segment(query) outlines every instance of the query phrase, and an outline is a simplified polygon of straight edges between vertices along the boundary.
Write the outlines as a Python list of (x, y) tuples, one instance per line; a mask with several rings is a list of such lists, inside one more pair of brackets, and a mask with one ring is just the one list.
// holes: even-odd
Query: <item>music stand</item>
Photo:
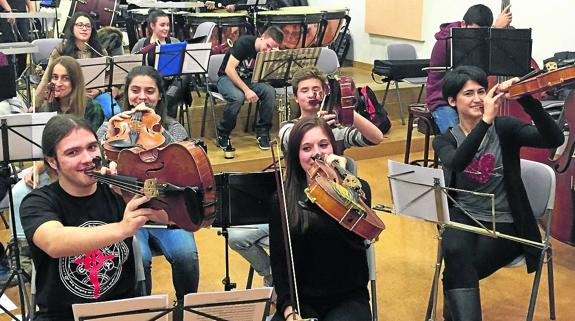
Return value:
[(81, 68), (84, 79), (86, 89), (97, 89), (107, 87), (108, 79), (109, 78), (108, 73), (108, 57), (105, 56), (101, 57), (90, 58), (80, 59), (76, 59)]
[(223, 230), (217, 233), (225, 238), (225, 276), (222, 281), (225, 291), (229, 291), (236, 287), (236, 284), (230, 281), (229, 272), (229, 257), (228, 238), (229, 240), (228, 228), (235, 226), (269, 223), (269, 216), (274, 215), (271, 200), (274, 196), (276, 192), (276, 185), (274, 171), (265, 171), (263, 172), (241, 173), (220, 173), (215, 175), (216, 189), (216, 217), (212, 225), (214, 227), (219, 227)]
[[(11, 178), (9, 164), (13, 161), (30, 161), (43, 159), (42, 147), (35, 142), (41, 141), (42, 133), (45, 125), (50, 118), (56, 115), (55, 111), (48, 113), (37, 113), (15, 114), (0, 116), (0, 147), (2, 151), (0, 158), (1, 165), (0, 174), (8, 178), (10, 182), (10, 188), (8, 189), (12, 237), (14, 241), (13, 248), (13, 257), (14, 266), (11, 266), (11, 273), (4, 286), (0, 291), (0, 297), (4, 294), (13, 278), (17, 277), (22, 320), (28, 320), (30, 312), (34, 309), (28, 299), (25, 283), (31, 280), (30, 276), (22, 269), (20, 261), (20, 253), (15, 225), (14, 202), (13, 203), (12, 185), (16, 183), (16, 179)], [(0, 308), (14, 320), (21, 320), (1, 305)], [(28, 306), (28, 314), (25, 313)]]
[(266, 52), (258, 52), (257, 54), (252, 80), (253, 83), (262, 82), (277, 82), (288, 83), (292, 78), (297, 69), (315, 66), (321, 52), (321, 47), (315, 47), (313, 48), (306, 48), (282, 50), (274, 50)]
[[(114, 115), (115, 105), (117, 104), (112, 94), (112, 86), (118, 86), (125, 85), (126, 79), (129, 72), (134, 68), (142, 65), (143, 58), (143, 54), (131, 54), (129, 55), (124, 55), (118, 56), (108, 57), (108, 69), (107, 73), (108, 77), (108, 81), (106, 91), (109, 93), (110, 97), (111, 114)], [(117, 107), (121, 110), (120, 106)]]
[[(453, 228), (495, 238), (503, 238), (542, 249), (546, 245), (541, 242), (537, 242), (498, 232), (496, 228), (495, 211), (495, 195), (446, 187), (442, 170), (405, 164), (389, 160), (388, 164), (389, 172), (388, 176), (392, 198), (394, 205), (394, 213), (424, 220), (438, 225), (438, 245), (434, 276), (429, 302), (431, 307), (426, 314), (426, 320), (432, 321), (436, 320), (436, 311), (439, 277), (442, 265), (441, 242), (445, 228)], [(470, 212), (465, 209), (449, 194), (450, 192), (465, 193), (471, 193), (476, 196), (484, 197), (491, 202), (491, 208), (492, 221), (489, 228), (474, 218)], [(467, 216), (475, 222), (479, 227), (450, 221), (449, 216), (448, 199), (452, 206), (457, 207)], [(430, 208), (430, 203), (436, 204)]]
[(447, 55), (451, 52), (451, 61), (448, 56), (445, 61), (450, 61), (452, 68), (462, 65), (472, 65), (480, 68), (490, 75), (505, 76), (521, 76), (527, 74), (530, 70), (531, 52), (532, 48), (531, 29), (509, 29), (487, 28), (452, 28), (450, 37), (451, 41), (451, 50), (446, 50)]
[[(125, 299), (100, 302), (77, 304), (73, 304), (72, 307), (75, 321), (92, 320), (104, 321), (121, 320), (139, 321), (152, 320), (157, 320), (168, 321), (167, 314), (171, 311), (168, 302), (168, 294), (159, 294)], [(103, 315), (102, 311), (107, 311)]]

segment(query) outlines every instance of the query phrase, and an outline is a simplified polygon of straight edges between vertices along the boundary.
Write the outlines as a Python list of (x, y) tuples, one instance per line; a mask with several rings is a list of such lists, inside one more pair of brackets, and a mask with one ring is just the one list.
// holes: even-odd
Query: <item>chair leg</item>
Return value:
[(248, 110), (246, 120), (244, 127), (244, 132), (246, 132), (247, 133), (249, 129), (250, 120), (252, 105), (252, 103), (249, 103), (248, 106)]
[(425, 87), (425, 84), (422, 84), (418, 95), (417, 103), (420, 103), (423, 91)]
[(382, 96), (382, 102), (381, 104), (384, 108), (385, 106), (386, 100), (388, 92), (388, 91), (391, 81), (387, 81), (386, 88), (384, 94), (383, 98)]
[(547, 250), (548, 255), (547, 256), (548, 283), (549, 295), (550, 320), (554, 320), (556, 319), (555, 310), (555, 302), (554, 281), (554, 277), (553, 258), (552, 249), (550, 246)]
[(200, 136), (203, 137), (204, 137), (205, 133), (205, 123), (207, 114), (208, 102), (208, 100), (210, 95), (207, 91), (204, 102), (204, 107), (202, 119), (201, 129)]
[(410, 151), (411, 147), (411, 143), (413, 126), (414, 118), (412, 113), (408, 112), (408, 124), (406, 142), (404, 161), (405, 164), (409, 164)]
[(394, 82), (395, 85), (396, 97), (399, 104), (400, 112), (400, 117), (402, 125), (406, 125), (405, 124), (403, 113), (403, 107), (401, 99), (400, 94), (398, 83), (398, 82), (396, 79)]
[(214, 128), (214, 131), (216, 139), (219, 136), (217, 123), (215, 109), (215, 102), (213, 97), (210, 97), (212, 114), (212, 120)]
[(248, 274), (248, 278), (246, 284), (246, 289), (251, 289), (252, 285), (253, 278), (254, 274), (254, 268), (250, 265), (249, 271)]

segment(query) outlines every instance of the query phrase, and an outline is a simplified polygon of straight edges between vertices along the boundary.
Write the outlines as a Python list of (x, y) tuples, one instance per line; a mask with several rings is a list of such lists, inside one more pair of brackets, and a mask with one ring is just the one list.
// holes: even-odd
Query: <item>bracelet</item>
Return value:
[(295, 314), (295, 312), (294, 311), (290, 312), (286, 317), (285, 315), (285, 320), (287, 321), (291, 316)]

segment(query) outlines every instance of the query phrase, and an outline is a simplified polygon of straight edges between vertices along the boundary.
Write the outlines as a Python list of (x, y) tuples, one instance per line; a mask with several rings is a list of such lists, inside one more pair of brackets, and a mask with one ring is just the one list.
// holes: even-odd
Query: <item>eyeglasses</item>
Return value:
[(77, 23), (75, 23), (74, 26), (80, 29), (84, 29), (88, 30), (92, 28), (91, 24)]

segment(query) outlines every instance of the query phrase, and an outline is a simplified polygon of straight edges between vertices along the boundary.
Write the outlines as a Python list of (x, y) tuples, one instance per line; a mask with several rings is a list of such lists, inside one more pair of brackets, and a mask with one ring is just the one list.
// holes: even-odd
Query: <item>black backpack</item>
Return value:
[(369, 120), (380, 129), (383, 134), (385, 134), (390, 130), (391, 126), (391, 122), (388, 114), (382, 105), (378, 101), (376, 96), (372, 89), (368, 86), (357, 88), (358, 97), (358, 101), (357, 112), (365, 118)]

